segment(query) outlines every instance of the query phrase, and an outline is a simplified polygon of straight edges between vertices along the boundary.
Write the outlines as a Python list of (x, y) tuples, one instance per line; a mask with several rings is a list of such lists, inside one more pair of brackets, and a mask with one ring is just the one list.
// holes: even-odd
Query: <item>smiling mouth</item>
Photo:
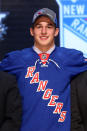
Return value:
[(43, 40), (47, 40), (48, 38), (48, 36), (40, 36), (40, 39)]

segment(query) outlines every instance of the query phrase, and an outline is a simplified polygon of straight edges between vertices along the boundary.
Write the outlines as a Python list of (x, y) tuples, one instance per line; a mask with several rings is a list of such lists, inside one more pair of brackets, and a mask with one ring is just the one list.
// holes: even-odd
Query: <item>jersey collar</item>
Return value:
[[(42, 51), (41, 51), (35, 46), (33, 46), (33, 50), (38, 54), (39, 54), (43, 53)], [(55, 47), (55, 45), (51, 48), (46, 52), (43, 52), (49, 54), (50, 54), (54, 51)]]

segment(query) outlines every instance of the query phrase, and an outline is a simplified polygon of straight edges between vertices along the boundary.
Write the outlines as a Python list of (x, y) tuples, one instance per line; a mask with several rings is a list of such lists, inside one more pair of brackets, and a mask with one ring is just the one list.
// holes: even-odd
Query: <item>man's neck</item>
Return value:
[(45, 52), (46, 52), (55, 46), (55, 44), (54, 44), (50, 46), (37, 46), (35, 43), (34, 46), (40, 50), (40, 51), (44, 53)]
[(34, 45), (33, 48), (36, 53), (37, 51), (37, 54), (44, 53), (52, 54), (51, 53), (51, 51), (52, 53), (55, 48), (55, 44), (47, 50), (43, 50), (43, 51), (38, 48)]

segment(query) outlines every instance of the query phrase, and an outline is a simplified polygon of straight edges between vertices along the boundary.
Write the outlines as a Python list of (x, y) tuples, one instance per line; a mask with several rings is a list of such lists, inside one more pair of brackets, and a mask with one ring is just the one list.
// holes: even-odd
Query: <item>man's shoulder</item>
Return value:
[(69, 54), (76, 53), (81, 53), (81, 51), (71, 48), (61, 47), (56, 47), (56, 52), (61, 53), (65, 53), (65, 56), (68, 52)]
[[(15, 66), (15, 62), (17, 65), (19, 63), (23, 63), (24, 60), (30, 58), (31, 58), (33, 50), (31, 49), (33, 48), (25, 48), (21, 50), (17, 50), (7, 53), (4, 58), (7, 60), (9, 61), (7, 62), (14, 63)], [(17, 64), (17, 62), (18, 62), (18, 63)]]
[(71, 61), (72, 63), (72, 61), (76, 62), (74, 61), (77, 60), (83, 57), (83, 53), (81, 51), (74, 49), (67, 48), (63, 47), (56, 47), (55, 53), (56, 57), (57, 57), (61, 60), (65, 61), (66, 64), (68, 60), (68, 62)]
[(25, 49), (17, 50), (7, 53), (10, 55), (15, 55), (13, 54), (18, 55), (26, 55), (26, 54), (31, 52), (32, 50), (32, 48), (23, 48)]

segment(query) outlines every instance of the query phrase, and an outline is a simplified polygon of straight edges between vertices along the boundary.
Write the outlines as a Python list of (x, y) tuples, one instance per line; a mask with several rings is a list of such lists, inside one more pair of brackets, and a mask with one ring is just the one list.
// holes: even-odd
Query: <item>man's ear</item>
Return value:
[(56, 28), (55, 31), (55, 36), (54, 34), (55, 38), (59, 33), (59, 28)]
[(33, 28), (30, 28), (30, 33), (32, 37), (34, 35), (33, 30)]

